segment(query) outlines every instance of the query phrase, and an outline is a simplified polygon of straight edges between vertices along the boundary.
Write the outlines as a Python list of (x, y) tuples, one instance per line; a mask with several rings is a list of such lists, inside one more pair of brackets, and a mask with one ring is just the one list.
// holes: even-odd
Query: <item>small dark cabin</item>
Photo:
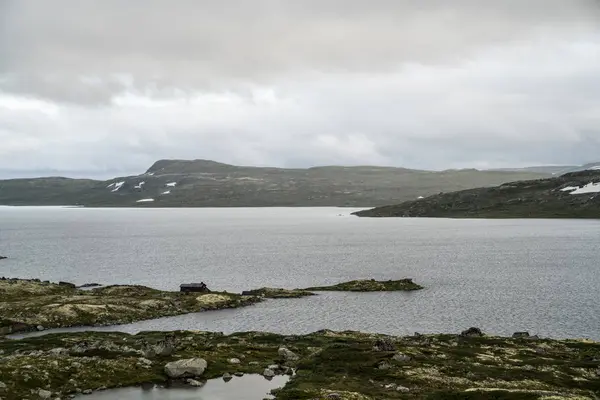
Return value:
[(180, 292), (191, 293), (201, 292), (205, 293), (210, 291), (207, 287), (207, 285), (203, 282), (199, 283), (195, 283), (181, 284), (180, 287)]

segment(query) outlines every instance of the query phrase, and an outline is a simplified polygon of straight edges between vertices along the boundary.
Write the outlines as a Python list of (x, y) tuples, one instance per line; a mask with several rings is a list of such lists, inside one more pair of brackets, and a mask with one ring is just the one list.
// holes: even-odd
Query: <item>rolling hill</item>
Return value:
[(496, 185), (512, 181), (550, 177), (548, 173), (529, 171), (482, 171), (473, 169), (440, 171), (429, 171), (390, 167), (366, 166), (328, 166), (300, 169), (236, 166), (208, 160), (160, 160), (153, 164), (146, 172), (139, 175), (120, 177), (105, 181), (54, 177), (46, 178), (0, 180), (0, 205), (79, 205), (91, 207), (235, 207), (288, 206), (349, 206), (356, 207), (375, 206), (406, 201), (445, 192)]
[(593, 165), (587, 170), (567, 173), (559, 177), (507, 183), (495, 187), (481, 188), (439, 194), (413, 201), (361, 211), (353, 214), (362, 217), (438, 217), (461, 218), (600, 218), (600, 169)]

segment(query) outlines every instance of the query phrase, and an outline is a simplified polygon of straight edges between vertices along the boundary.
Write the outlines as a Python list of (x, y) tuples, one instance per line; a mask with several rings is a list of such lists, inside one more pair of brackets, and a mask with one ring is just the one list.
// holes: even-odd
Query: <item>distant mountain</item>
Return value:
[(298, 169), (235, 166), (208, 160), (161, 160), (154, 163), (144, 174), (114, 178), (107, 181), (59, 178), (47, 178), (0, 180), (0, 205), (81, 205), (93, 207), (243, 207), (278, 206), (350, 206), (354, 207), (375, 206), (406, 201), (439, 193), (485, 186), (492, 186), (511, 181), (549, 177), (548, 173), (529, 171), (500, 171), (452, 170), (439, 172), (375, 166), (328, 166)]
[(562, 175), (554, 178), (513, 182), (494, 187), (473, 189), (435, 195), (419, 200), (406, 202), (396, 205), (380, 207), (355, 213), (361, 217), (438, 217), (461, 218), (600, 218), (600, 167), (590, 164), (587, 169)]
[(535, 166), (519, 168), (508, 168), (490, 169), (487, 171), (521, 172), (527, 172), (542, 173), (556, 175), (562, 175), (570, 172), (574, 172), (587, 170), (597, 168), (595, 169), (600, 169), (600, 162), (593, 163), (589, 163), (584, 165), (577, 166), (571, 165), (561, 165), (539, 166)]

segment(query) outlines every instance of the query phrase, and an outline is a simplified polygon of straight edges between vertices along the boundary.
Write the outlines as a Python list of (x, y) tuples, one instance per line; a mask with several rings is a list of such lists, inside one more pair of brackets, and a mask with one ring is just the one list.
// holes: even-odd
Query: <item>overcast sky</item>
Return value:
[(203, 158), (243, 165), (292, 166), (376, 164), (431, 169), (466, 167), (482, 168), (547, 164), (578, 164), (600, 160), (600, 1), (594, 0), (318, 0), (170, 0), (37, 0), (0, 0), (0, 168), (5, 176), (33, 175), (49, 171), (71, 175), (110, 176), (142, 172), (159, 158)]

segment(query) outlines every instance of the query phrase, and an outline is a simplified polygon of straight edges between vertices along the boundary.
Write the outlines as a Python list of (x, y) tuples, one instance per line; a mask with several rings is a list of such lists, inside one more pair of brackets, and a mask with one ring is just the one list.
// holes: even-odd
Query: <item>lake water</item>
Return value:
[(93, 392), (91, 395), (81, 395), (79, 399), (96, 400), (217, 400), (262, 400), (266, 398), (272, 398), (269, 394), (272, 389), (283, 387), (290, 378), (287, 376), (276, 376), (269, 381), (262, 376), (258, 375), (246, 375), (242, 377), (234, 377), (231, 381), (227, 382), (222, 379), (216, 379), (208, 380), (204, 386), (199, 388), (190, 387), (178, 388), (160, 388), (144, 389), (135, 387), (115, 389), (110, 390)]
[(0, 254), (11, 257), (0, 262), (0, 276), (64, 280), (77, 283), (138, 284), (177, 291), (180, 283), (203, 281), (213, 290), (239, 291), (265, 286), (294, 288), (330, 284), (359, 278), (396, 279), (408, 277), (425, 286), (425, 290), (408, 293), (326, 293), (309, 298), (269, 301), (248, 308), (201, 313), (138, 323), (118, 328), (131, 332), (150, 329), (195, 329), (227, 332), (261, 330), (283, 333), (306, 333), (320, 329), (355, 330), (410, 335), (414, 332), (457, 332), (471, 326), (481, 327), (486, 332), (504, 335), (523, 330), (549, 337), (588, 337), (600, 340), (600, 220), (462, 220), (440, 219), (362, 219), (348, 215), (355, 210), (330, 208), (193, 209), (108, 209), (0, 207)]

